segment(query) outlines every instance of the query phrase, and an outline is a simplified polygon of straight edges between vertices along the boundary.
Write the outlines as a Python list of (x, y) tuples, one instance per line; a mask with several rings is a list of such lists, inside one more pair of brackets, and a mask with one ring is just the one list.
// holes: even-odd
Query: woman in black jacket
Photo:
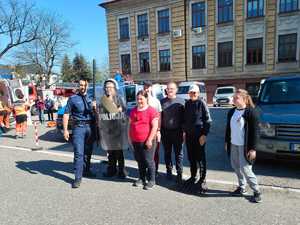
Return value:
[(257, 121), (258, 121), (256, 113), (254, 109), (254, 105), (250, 96), (247, 91), (242, 89), (238, 89), (234, 95), (233, 100), (235, 107), (228, 112), (225, 139), (225, 149), (228, 153), (230, 155), (231, 165), (235, 172), (238, 178), (239, 187), (231, 194), (235, 195), (242, 196), (246, 194), (246, 185), (248, 181), (250, 187), (254, 192), (253, 201), (257, 202), (261, 202), (261, 194), (257, 180), (255, 175), (252, 170), (252, 166), (256, 157), (256, 146), (257, 132), (258, 126)]
[(206, 156), (205, 151), (206, 137), (209, 132), (211, 120), (210, 114), (206, 103), (199, 97), (199, 87), (196, 85), (192, 85), (189, 89), (189, 93), (190, 99), (185, 103), (184, 122), (184, 126), (185, 138), (188, 156), (190, 163), (190, 168), (191, 176), (187, 183), (191, 184), (195, 183), (196, 179), (197, 169), (199, 167), (200, 178), (197, 184), (199, 187), (201, 193), (204, 193), (207, 189), (205, 179), (206, 181)]

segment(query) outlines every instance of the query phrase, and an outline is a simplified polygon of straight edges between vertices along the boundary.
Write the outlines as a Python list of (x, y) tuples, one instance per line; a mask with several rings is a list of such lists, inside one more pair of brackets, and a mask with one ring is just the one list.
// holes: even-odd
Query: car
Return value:
[(185, 81), (187, 82), (183, 82), (179, 83), (178, 87), (177, 96), (186, 100), (190, 99), (189, 98), (188, 91), (190, 87), (190, 86), (194, 84), (199, 86), (200, 94), (200, 98), (204, 100), (205, 101), (207, 101), (207, 96), (205, 84), (203, 82), (193, 81)]
[(260, 157), (286, 159), (300, 159), (300, 74), (276, 77), (266, 79), (262, 84), (257, 103), (256, 109), (259, 119), (259, 132), (257, 146), (258, 158)]
[[(56, 127), (58, 132), (62, 134), (63, 134), (63, 117), (66, 106), (66, 105), (59, 107), (57, 112)], [(70, 134), (72, 134), (73, 122), (72, 116), (70, 116), (69, 119), (68, 126), (68, 130)]]
[(217, 106), (226, 105), (232, 106), (233, 104), (233, 96), (236, 91), (236, 88), (233, 86), (225, 86), (223, 87), (219, 87), (217, 88), (213, 97), (213, 106)]

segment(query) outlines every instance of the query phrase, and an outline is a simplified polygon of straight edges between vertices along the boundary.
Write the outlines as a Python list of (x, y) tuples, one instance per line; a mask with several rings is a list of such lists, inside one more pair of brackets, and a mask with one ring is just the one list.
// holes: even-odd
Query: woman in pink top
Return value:
[[(155, 138), (157, 133), (158, 125), (158, 121), (159, 115), (157, 111), (153, 108), (149, 106), (147, 102), (148, 94), (144, 91), (139, 91), (137, 94), (137, 107), (132, 110), (130, 114), (130, 121), (129, 138), (132, 145), (134, 149), (135, 158), (138, 164), (139, 172), (139, 179), (134, 182), (133, 186), (139, 186), (143, 184), (143, 188), (146, 190), (151, 189), (155, 184), (155, 169), (154, 156), (156, 144)], [(147, 183), (146, 178), (150, 179)]]

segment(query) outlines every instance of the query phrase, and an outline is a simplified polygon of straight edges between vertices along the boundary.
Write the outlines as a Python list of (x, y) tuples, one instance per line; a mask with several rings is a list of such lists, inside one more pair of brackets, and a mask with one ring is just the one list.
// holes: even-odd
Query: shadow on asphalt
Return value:
[(16, 167), (31, 174), (41, 174), (56, 178), (57, 179), (61, 180), (69, 184), (71, 184), (73, 180), (73, 179), (68, 176), (62, 174), (59, 172), (64, 172), (72, 174), (73, 172), (73, 164), (69, 162), (67, 163), (58, 161), (48, 160), (40, 160), (38, 161), (31, 161), (27, 162), (23, 161), (17, 161), (16, 163)]

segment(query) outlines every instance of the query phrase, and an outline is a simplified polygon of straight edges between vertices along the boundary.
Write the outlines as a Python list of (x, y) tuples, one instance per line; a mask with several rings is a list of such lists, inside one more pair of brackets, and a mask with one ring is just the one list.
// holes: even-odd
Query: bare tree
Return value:
[(24, 46), (21, 50), (16, 53), (16, 57), (23, 63), (28, 64), (34, 64), (40, 69), (39, 73), (44, 75), (44, 76), (48, 82), (50, 77), (52, 73), (54, 67), (59, 65), (65, 53), (73, 44), (70, 40), (70, 30), (68, 24), (62, 20), (60, 16), (52, 14), (44, 14), (40, 16), (42, 17), (41, 31), (38, 38), (32, 42)]
[(15, 47), (23, 44), (32, 42), (38, 38), (39, 31), (41, 24), (41, 18), (37, 15), (35, 7), (33, 4), (29, 4), (26, 0), (23, 2), (16, 0), (7, 0), (5, 1), (1, 0), (0, 3), (0, 55), (0, 59), (10, 50)]

